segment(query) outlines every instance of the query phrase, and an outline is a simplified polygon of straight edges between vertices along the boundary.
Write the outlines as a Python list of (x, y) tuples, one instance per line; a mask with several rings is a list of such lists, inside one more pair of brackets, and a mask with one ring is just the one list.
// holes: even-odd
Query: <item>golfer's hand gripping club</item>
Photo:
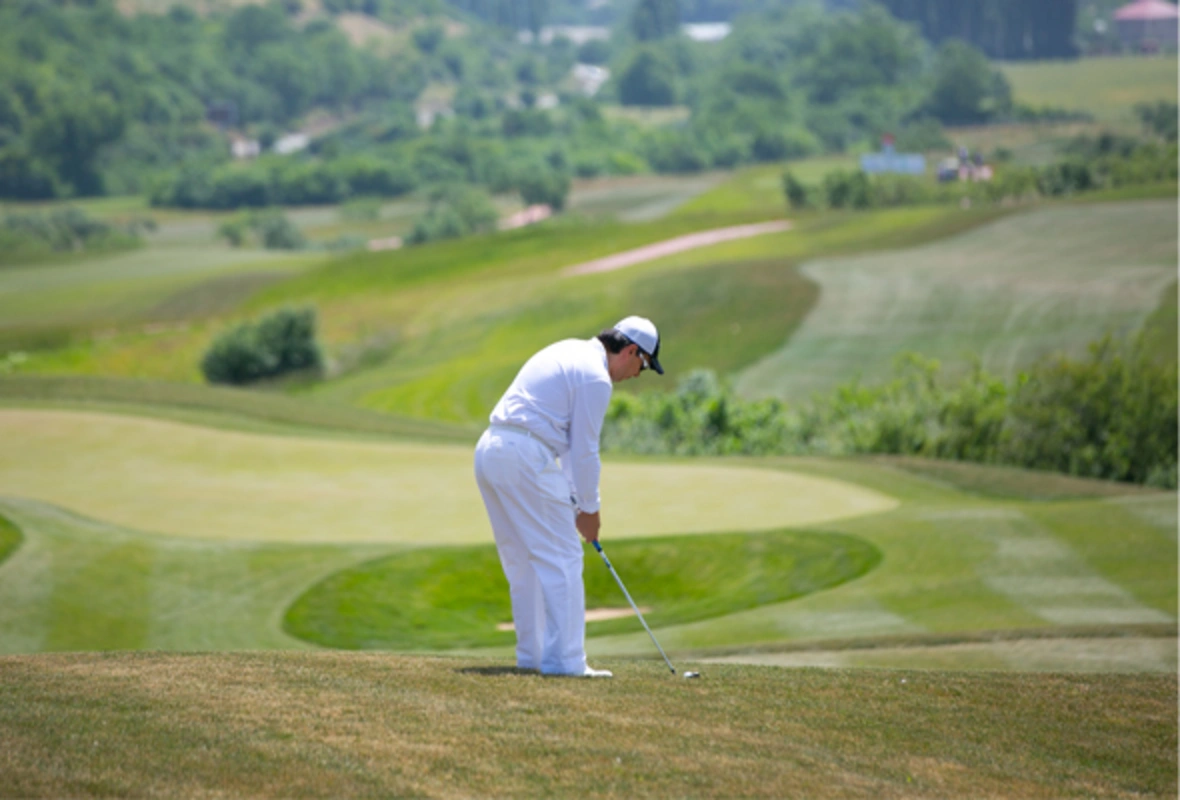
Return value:
[(599, 554), (645, 629), (674, 676), (677, 672), (671, 662), (659, 644), (636, 604), (625, 587), (621, 579), (597, 540), (591, 542)]

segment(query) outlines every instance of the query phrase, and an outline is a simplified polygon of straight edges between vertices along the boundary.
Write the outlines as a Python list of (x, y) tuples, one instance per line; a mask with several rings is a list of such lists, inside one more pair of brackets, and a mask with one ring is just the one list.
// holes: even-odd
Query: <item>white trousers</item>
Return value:
[(545, 445), (522, 432), (493, 426), (483, 433), (475, 451), (475, 475), (491, 523), (503, 570), (509, 582), (514, 625), (517, 639), (517, 666), (550, 674), (582, 674), (586, 666), (585, 641), (585, 605), (582, 546), (575, 525), (575, 513), (568, 482), (553, 454)]

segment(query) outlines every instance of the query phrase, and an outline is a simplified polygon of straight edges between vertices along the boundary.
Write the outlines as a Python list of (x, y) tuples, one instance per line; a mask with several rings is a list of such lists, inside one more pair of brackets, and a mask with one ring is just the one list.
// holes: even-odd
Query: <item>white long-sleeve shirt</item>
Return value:
[(599, 451), (599, 436), (613, 389), (605, 349), (597, 339), (583, 340), (571, 339), (558, 342), (541, 350), (526, 362), (491, 414), (489, 423), (523, 428), (550, 447), (560, 460), (580, 512), (593, 513), (600, 509), (599, 481), (601, 470)]

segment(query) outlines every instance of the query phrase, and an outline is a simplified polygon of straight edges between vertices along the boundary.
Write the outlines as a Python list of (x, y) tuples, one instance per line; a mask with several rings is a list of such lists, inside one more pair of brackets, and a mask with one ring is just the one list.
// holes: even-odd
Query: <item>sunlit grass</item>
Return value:
[(1055, 353), (1083, 357), (1089, 344), (1110, 333), (1120, 337), (1135, 334), (1160, 304), (1165, 288), (1174, 285), (1177, 235), (1176, 202), (1164, 200), (1048, 208), (1010, 217), (955, 238), (907, 250), (850, 258), (812, 261), (802, 268), (802, 275), (820, 286), (817, 306), (783, 347), (743, 372), (737, 388), (748, 395), (772, 395), (802, 401), (859, 377), (870, 384), (891, 377), (896, 356), (910, 351), (941, 360), (950, 375), (961, 374), (975, 356), (990, 373), (1009, 380), (1040, 357)]
[(701, 681), (678, 680), (657, 664), (608, 660), (616, 680), (587, 682), (517, 674), (501, 661), (343, 653), (243, 654), (77, 654), (0, 659), (0, 769), (15, 796), (219, 795), (260, 797), (329, 796), (666, 798), (671, 797), (999, 797), (1170, 797), (1176, 794), (1175, 676), (989, 674), (783, 669), (727, 665), (706, 666)]
[(1177, 56), (1165, 55), (1087, 58), (1069, 61), (1015, 62), (1003, 64), (1001, 69), (1012, 85), (1014, 101), (1032, 106), (1084, 111), (1103, 122), (1138, 125), (1135, 109), (1136, 104), (1163, 101), (1177, 102)]
[[(485, 542), (491, 534), (472, 474), (472, 452), (478, 430), (462, 446), (313, 439), (218, 430), (128, 416), (63, 411), (0, 409), (0, 494), (57, 504), (91, 517), (145, 531), (218, 541), (366, 542), (428, 544)], [(877, 512), (894, 506), (889, 497), (835, 481), (714, 463), (653, 464), (623, 462), (604, 468), (602, 495), (613, 498), (612, 537), (628, 537), (735, 530), (760, 530), (828, 521), (842, 516)], [(638, 484), (647, 488), (642, 495), (629, 490)]]
[[(513, 644), (514, 634), (496, 628), (512, 619), (509, 594), (494, 545), (478, 547), (417, 550), (366, 563), (331, 576), (302, 595), (285, 615), (284, 627), (289, 633), (323, 646), (350, 649), (430, 650)], [(650, 607), (645, 617), (653, 627), (689, 623), (832, 588), (869, 572), (882, 558), (874, 546), (850, 536), (784, 531), (759, 534), (728, 534), (614, 542), (610, 547), (611, 557), (632, 576), (628, 589)], [(586, 550), (584, 572), (587, 609), (626, 606), (619, 590), (594, 551)], [(589, 623), (588, 637), (635, 629), (633, 617)]]

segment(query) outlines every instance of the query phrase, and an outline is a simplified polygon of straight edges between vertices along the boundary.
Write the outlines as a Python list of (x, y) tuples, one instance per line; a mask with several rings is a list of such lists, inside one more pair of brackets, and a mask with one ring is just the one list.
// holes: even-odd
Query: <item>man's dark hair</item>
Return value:
[(632, 341), (616, 329), (603, 329), (596, 338), (602, 343), (604, 347), (609, 353), (616, 354), (622, 351), (627, 345), (632, 344)]

